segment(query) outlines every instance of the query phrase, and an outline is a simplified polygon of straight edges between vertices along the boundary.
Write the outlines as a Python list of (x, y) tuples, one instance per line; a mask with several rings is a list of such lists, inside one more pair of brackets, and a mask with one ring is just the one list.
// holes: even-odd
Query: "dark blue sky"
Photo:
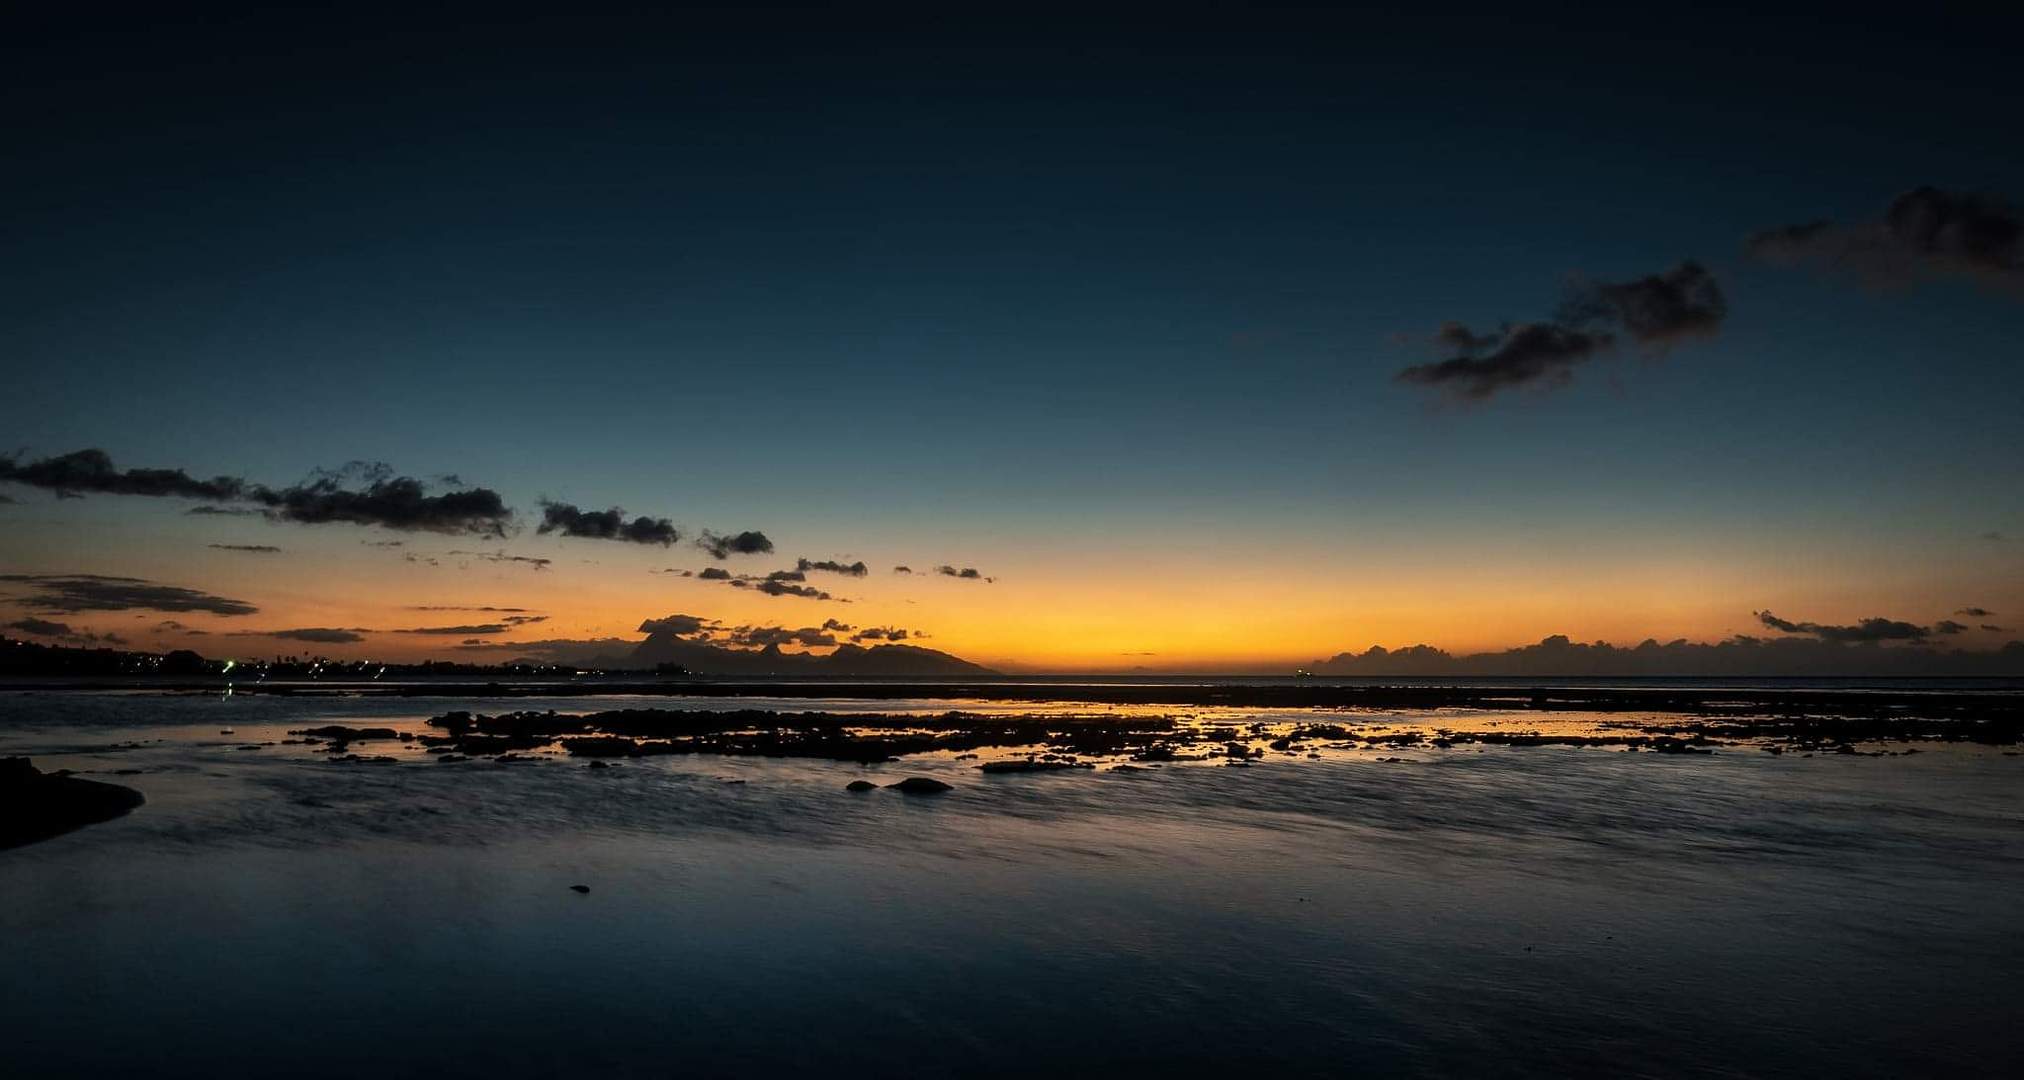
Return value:
[[(890, 541), (930, 528), (985, 551), (1072, 535), (1150, 552), (1184, 529), (1333, 575), (1314, 553), (1483, 526), (1486, 559), (1517, 548), (1545, 559), (1571, 532), (1635, 545), (1678, 536), (1850, 549), (1855, 560), (1952, 559), (1965, 537), (2021, 531), (2024, 302), (1959, 279), (1885, 291), (1745, 258), (1750, 231), (1821, 218), (1868, 220), (1909, 187), (2024, 194), (2016, 26), (1922, 10), (1917, 19), (1747, 17), (1685, 9), (1597, 18), (1216, 14), (1145, 19), (774, 14), (321, 23), (296, 17), (29, 25), (6, 46), (0, 326), (6, 335), (5, 442), (43, 454), (101, 445), (121, 460), (291, 480), (314, 466), (372, 457), (417, 474), (455, 472), (530, 503), (537, 495)], [(1398, 339), (1456, 319), (1481, 328), (1550, 316), (1572, 273), (1628, 280), (1693, 257), (1715, 272), (1731, 306), (1720, 334), (1650, 360), (1629, 349), (1580, 369), (1572, 385), (1455, 409), (1392, 376), (1439, 353)]]

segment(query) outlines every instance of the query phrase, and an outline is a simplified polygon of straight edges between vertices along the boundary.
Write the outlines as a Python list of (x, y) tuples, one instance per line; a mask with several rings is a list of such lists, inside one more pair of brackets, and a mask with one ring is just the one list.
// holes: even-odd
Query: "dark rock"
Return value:
[(327, 725), (320, 727), (288, 731), (288, 734), (298, 736), (316, 736), (341, 741), (357, 741), (377, 739), (397, 739), (401, 734), (394, 729), (382, 727), (364, 728), (354, 728), (341, 725)]
[(852, 781), (846, 785), (846, 790), (852, 792), (864, 792), (875, 790), (877, 785), (869, 781), (860, 779)]
[(1005, 760), (984, 763), (975, 768), (986, 773), (1016, 773), (1084, 769), (1094, 769), (1094, 764), (1059, 760)]
[(570, 886), (571, 890), (580, 894), (587, 894), (591, 889), (586, 885), (580, 884)]
[(943, 782), (925, 777), (911, 777), (887, 786), (896, 789), (905, 794), (923, 795), (944, 793), (953, 790), (952, 786)]
[(78, 779), (62, 774), (45, 774), (34, 768), (29, 758), (0, 758), (0, 848), (9, 848), (48, 839), (68, 831), (121, 816), (146, 802), (140, 792), (122, 786)]

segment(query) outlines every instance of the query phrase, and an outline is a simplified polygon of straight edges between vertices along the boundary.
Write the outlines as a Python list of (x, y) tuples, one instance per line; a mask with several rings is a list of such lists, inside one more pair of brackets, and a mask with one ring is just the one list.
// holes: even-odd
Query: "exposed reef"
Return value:
[(433, 717), (424, 732), (334, 725), (291, 731), (291, 742), (316, 744), (331, 760), (354, 764), (392, 763), (394, 756), (353, 753), (352, 744), (377, 741), (415, 744), (444, 762), (483, 757), (499, 762), (538, 760), (531, 752), (561, 753), (600, 765), (623, 759), (696, 754), (832, 760), (870, 765), (931, 753), (959, 761), (988, 757), (973, 768), (990, 775), (1082, 770), (1106, 763), (1214, 762), (1232, 765), (1321, 756), (1324, 751), (1452, 750), (1458, 747), (1584, 747), (1678, 755), (1707, 754), (1724, 747), (1753, 747), (1773, 753), (1889, 753), (1886, 744), (1956, 743), (2013, 746), (2024, 732), (2018, 711), (1965, 717), (1796, 715), (1594, 717), (1584, 721), (1543, 717), (1537, 730), (1508, 710), (1477, 725), (1462, 711), (1405, 722), (1398, 716), (1315, 710), (1310, 721), (1203, 719), (1189, 715), (1045, 714), (1002, 715), (952, 711), (931, 715), (740, 710), (625, 709), (581, 714), (523, 711), (491, 715), (458, 710)]

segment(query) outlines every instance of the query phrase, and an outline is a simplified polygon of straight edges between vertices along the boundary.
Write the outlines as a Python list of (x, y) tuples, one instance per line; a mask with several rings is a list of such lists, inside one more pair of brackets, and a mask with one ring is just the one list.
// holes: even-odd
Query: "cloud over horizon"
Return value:
[(194, 478), (182, 469), (150, 468), (117, 469), (104, 449), (89, 448), (23, 465), (17, 456), (0, 456), (0, 481), (35, 487), (53, 492), (60, 498), (74, 498), (89, 493), (188, 498), (228, 502), (241, 497), (246, 489), (245, 481), (224, 475), (207, 480)]
[(797, 570), (803, 573), (817, 571), (834, 573), (859, 578), (865, 577), (869, 571), (867, 565), (861, 560), (848, 565), (835, 560), (811, 560), (801, 557), (797, 562)]
[(630, 521), (625, 521), (623, 508), (613, 507), (604, 511), (584, 511), (573, 505), (549, 500), (542, 500), (543, 520), (536, 531), (543, 534), (557, 532), (564, 536), (670, 546), (680, 539), (680, 534), (669, 519), (639, 516)]
[(772, 541), (759, 531), (745, 531), (728, 535), (721, 535), (706, 529), (695, 542), (698, 548), (709, 553), (716, 559), (723, 560), (734, 554), (769, 554), (775, 550)]
[(1727, 313), (1727, 300), (1712, 274), (1697, 261), (1687, 260), (1668, 270), (1620, 283), (1576, 279), (1553, 319), (1510, 323), (1495, 332), (1477, 333), (1458, 321), (1444, 322), (1431, 336), (1432, 343), (1456, 354), (1438, 361), (1407, 366), (1394, 375), (1398, 381), (1431, 388), (1456, 401), (1480, 402), (1514, 388), (1556, 389), (1572, 382), (1576, 368), (1612, 348), (1621, 334), (1650, 352), (1663, 352), (1686, 340), (1716, 335)]
[(1878, 218), (1847, 225), (1824, 219), (1763, 230), (1749, 236), (1745, 247), (1752, 255), (1771, 263), (1807, 265), (1831, 275), (1849, 275), (1873, 286), (1898, 286), (1929, 277), (1961, 277), (2024, 298), (2024, 216), (2014, 204), (1998, 196), (1921, 186), (1896, 196)]
[(1764, 626), (1787, 634), (1809, 635), (1827, 642), (1842, 644), (1873, 644), (1892, 641), (1923, 641), (1934, 633), (1934, 629), (1904, 621), (1877, 617), (1868, 618), (1851, 625), (1828, 625), (1809, 622), (1795, 622), (1780, 618), (1766, 610), (1753, 613)]
[(90, 574), (12, 574), (0, 574), (0, 582), (26, 585), (33, 593), (15, 598), (15, 602), (37, 609), (60, 612), (147, 610), (167, 612), (204, 612), (228, 616), (248, 615), (260, 610), (250, 603), (178, 586), (162, 585), (137, 578)]

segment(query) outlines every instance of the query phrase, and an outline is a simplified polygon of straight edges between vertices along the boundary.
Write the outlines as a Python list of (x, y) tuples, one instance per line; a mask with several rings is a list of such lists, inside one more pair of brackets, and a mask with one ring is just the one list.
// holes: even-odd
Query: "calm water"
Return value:
[[(2014, 1075), (2024, 1068), (2024, 758), (1963, 749), (1884, 758), (1729, 752), (1689, 758), (1565, 748), (1417, 750), (1396, 764), (1350, 755), (1254, 766), (987, 777), (948, 759), (858, 765), (670, 756), (593, 771), (576, 762), (341, 765), (295, 747), (237, 750), (309, 723), (409, 726), (451, 707), (495, 711), (531, 702), (0, 694), (0, 753), (32, 753), (43, 768), (126, 769), (150, 802), (131, 817), (0, 855), (0, 1036), (9, 1075), (427, 1072), (452, 1076), (665, 1075), (747, 1072), (1200, 1075), (1263, 1070), (1304, 1075)], [(841, 789), (862, 777), (941, 776), (958, 790), (932, 800)], [(544, 702), (586, 712), (622, 701)]]

